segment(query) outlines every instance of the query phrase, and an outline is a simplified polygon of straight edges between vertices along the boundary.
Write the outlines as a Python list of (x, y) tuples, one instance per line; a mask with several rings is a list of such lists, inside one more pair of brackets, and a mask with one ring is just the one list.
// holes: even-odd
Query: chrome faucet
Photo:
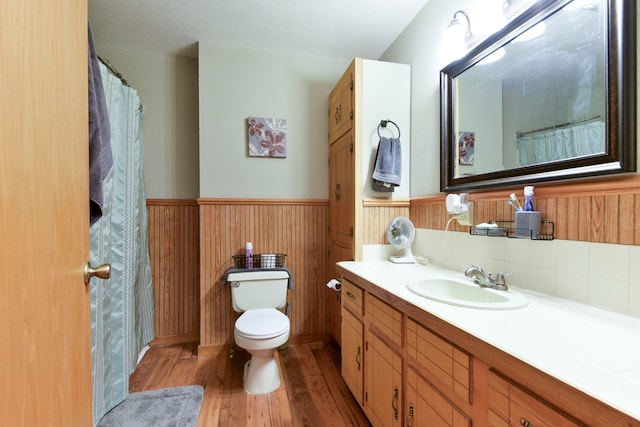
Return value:
[(472, 278), (475, 283), (481, 286), (488, 287), (493, 289), (506, 291), (509, 287), (506, 284), (505, 276), (510, 276), (512, 273), (502, 273), (504, 272), (497, 273), (495, 279), (493, 279), (491, 273), (485, 273), (483, 268), (472, 265), (465, 271), (465, 276)]

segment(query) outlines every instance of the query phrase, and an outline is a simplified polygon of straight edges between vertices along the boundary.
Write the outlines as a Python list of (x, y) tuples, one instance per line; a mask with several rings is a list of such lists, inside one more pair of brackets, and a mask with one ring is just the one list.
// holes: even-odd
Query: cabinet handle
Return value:
[(392, 400), (392, 407), (394, 411), (394, 419), (398, 421), (399, 413), (397, 405), (397, 401), (399, 396), (399, 391), (398, 386), (395, 386), (394, 394)]
[(341, 199), (341, 186), (338, 182), (338, 184), (336, 184), (335, 193), (334, 192), (335, 196), (337, 202), (338, 201)]
[(361, 369), (361, 360), (360, 362), (361, 354), (361, 346), (358, 346), (357, 349), (356, 358), (357, 368), (359, 372)]
[(336, 126), (341, 120), (341, 115), (342, 111), (341, 104), (336, 107), (335, 118)]
[(409, 410), (408, 415), (406, 421), (406, 427), (411, 427), (412, 417), (413, 419), (414, 413), (414, 407), (413, 403), (410, 403), (409, 406)]
[(524, 418), (520, 418), (520, 424), (525, 427), (534, 427), (534, 425), (526, 419)]
[(350, 291), (346, 291), (346, 293), (347, 297), (351, 299), (356, 300), (356, 296), (352, 293)]

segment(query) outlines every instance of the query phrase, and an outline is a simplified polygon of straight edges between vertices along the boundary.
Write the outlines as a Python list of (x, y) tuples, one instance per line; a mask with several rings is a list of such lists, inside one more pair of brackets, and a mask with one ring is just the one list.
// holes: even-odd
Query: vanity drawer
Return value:
[(343, 306), (350, 308), (353, 312), (363, 316), (363, 290), (347, 280), (343, 278), (341, 282), (342, 288), (342, 296), (341, 300)]
[(470, 355), (432, 332), (427, 328), (412, 319), (407, 320), (407, 353), (409, 357), (414, 359), (419, 370), (423, 371), (426, 377), (440, 388), (446, 394), (452, 394), (461, 398), (467, 403), (471, 403), (471, 369), (472, 359)]
[(510, 381), (490, 371), (488, 382), (489, 410), (489, 424), (493, 427), (523, 426), (528, 427), (577, 427), (578, 424), (542, 400), (527, 392)]

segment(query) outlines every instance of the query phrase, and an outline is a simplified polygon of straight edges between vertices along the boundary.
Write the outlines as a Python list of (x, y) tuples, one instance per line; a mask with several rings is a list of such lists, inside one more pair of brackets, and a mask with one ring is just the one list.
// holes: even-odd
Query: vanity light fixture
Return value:
[(443, 49), (452, 60), (460, 58), (466, 54), (472, 44), (473, 34), (471, 30), (470, 18), (466, 12), (462, 10), (458, 10), (454, 13), (453, 17), (446, 30), (443, 42)]
[[(454, 15), (446, 30), (443, 43), (443, 50), (449, 58), (448, 59), (453, 60), (460, 59), (482, 38), (472, 32), (469, 15), (464, 10), (457, 10)], [(493, 54), (482, 60), (480, 64), (486, 64), (497, 60), (504, 56), (505, 52), (502, 47)], [(498, 22), (494, 19), (493, 14), (487, 14), (482, 21), (494, 21), (492, 28), (497, 26), (501, 28), (504, 24), (502, 21)], [(495, 31), (495, 28), (490, 31)]]

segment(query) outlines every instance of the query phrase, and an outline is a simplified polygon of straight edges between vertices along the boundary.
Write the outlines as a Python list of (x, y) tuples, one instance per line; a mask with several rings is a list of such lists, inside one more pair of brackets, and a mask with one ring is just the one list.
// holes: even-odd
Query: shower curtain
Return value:
[(139, 351), (154, 338), (154, 316), (153, 293), (148, 245), (147, 217), (143, 170), (142, 111), (137, 92), (109, 73), (104, 65), (100, 64), (103, 83), (111, 126), (111, 143), (114, 161), (112, 170), (104, 181), (104, 197), (103, 216), (90, 229), (90, 256), (92, 265), (111, 264), (111, 278), (107, 280), (98, 280), (91, 284), (92, 343), (93, 376), (93, 405), (94, 425), (112, 408), (124, 400), (128, 392), (130, 374), (134, 371)]
[(520, 165), (524, 166), (596, 154), (604, 153), (605, 130), (605, 122), (600, 119), (594, 121), (553, 129), (540, 131), (517, 137)]

